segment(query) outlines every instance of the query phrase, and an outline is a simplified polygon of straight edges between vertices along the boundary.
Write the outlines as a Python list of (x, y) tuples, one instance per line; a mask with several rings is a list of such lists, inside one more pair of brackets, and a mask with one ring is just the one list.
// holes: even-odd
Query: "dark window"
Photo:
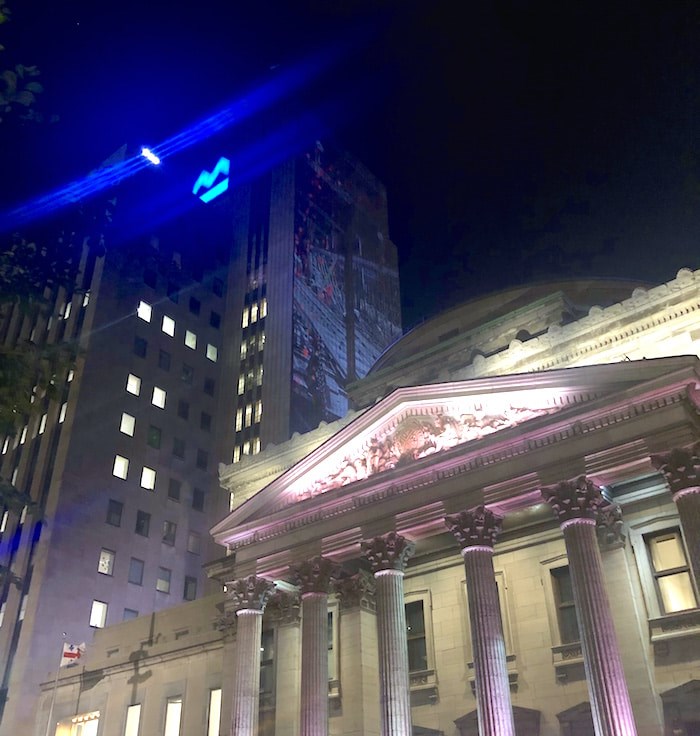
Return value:
[(135, 529), (135, 533), (142, 536), (147, 537), (149, 536), (151, 514), (141, 510), (138, 510), (137, 513)]
[(144, 271), (144, 283), (148, 286), (152, 288), (157, 288), (157, 273), (149, 268)]
[(573, 595), (573, 590), (569, 567), (560, 567), (550, 570), (552, 575), (560, 637), (562, 644), (578, 642), (580, 638)]
[(167, 544), (171, 545), (175, 544), (177, 525), (176, 523), (166, 520), (163, 523), (162, 541)]
[(212, 310), (210, 314), (210, 325), (216, 329), (220, 329), (221, 319), (220, 314)]
[(201, 417), (200, 426), (202, 430), (207, 431), (211, 431), (211, 423), (212, 419), (211, 415), (206, 412), (202, 412)]
[(186, 600), (191, 601), (196, 598), (197, 584), (197, 579), (190, 576), (186, 576), (185, 580), (183, 598)]
[(147, 353), (147, 346), (148, 344), (146, 339), (137, 336), (134, 339), (134, 346), (133, 350), (134, 354), (138, 357), (145, 358)]
[(204, 507), (204, 497), (205, 495), (203, 491), (197, 488), (193, 489), (192, 503), (192, 507), (194, 510), (203, 511)]
[(181, 399), (178, 403), (178, 417), (187, 420), (189, 417), (189, 403), (186, 401)]
[(265, 629), (262, 633), (261, 644), (260, 649), (261, 653), (260, 658), (260, 688), (261, 704), (265, 704), (269, 705), (272, 698), (274, 698), (274, 630), (272, 629)]
[(204, 392), (212, 397), (214, 395), (215, 387), (215, 383), (214, 379), (210, 378), (206, 378), (204, 382)]
[(191, 385), (193, 381), (193, 377), (194, 371), (193, 367), (187, 364), (183, 363), (182, 367), (181, 378), (184, 383)]
[(424, 611), (422, 599), (405, 604), (409, 669), (410, 672), (421, 671), (428, 669), (427, 660), (427, 650)]
[(130, 562), (128, 580), (130, 583), (141, 586), (143, 582), (144, 563), (142, 560), (135, 558), (131, 558)]
[(166, 371), (169, 371), (171, 366), (171, 357), (170, 353), (164, 350), (160, 350), (158, 364), (160, 368)]
[(222, 280), (218, 278), (214, 278), (212, 284), (212, 289), (213, 293), (217, 296), (222, 297), (224, 292), (224, 284)]
[(175, 437), (173, 440), (173, 448), (172, 452), (175, 457), (182, 459), (184, 459), (185, 453), (185, 443), (184, 439), (179, 438)]
[(123, 509), (123, 503), (110, 499), (108, 503), (108, 508), (106, 522), (111, 525), (119, 527), (121, 525), (121, 521)]
[(147, 437), (147, 444), (151, 447), (156, 449), (160, 449), (161, 445), (161, 429), (153, 425), (150, 425), (148, 430)]
[(168, 490), (168, 498), (175, 501), (180, 501), (181, 491), (181, 481), (174, 478), (170, 478)]
[(170, 300), (176, 304), (179, 300), (179, 289), (177, 285), (169, 282), (167, 286), (167, 294)]
[(205, 470), (208, 464), (208, 454), (205, 450), (199, 449), (197, 451), (196, 464), (198, 468)]
[(190, 312), (196, 315), (200, 315), (201, 306), (201, 302), (197, 299), (193, 297), (190, 297), (189, 304), (189, 308)]
[(161, 592), (166, 593), (170, 593), (171, 570), (163, 567), (159, 567), (157, 580), (156, 585), (156, 589)]
[(123, 614), (123, 619), (124, 621), (133, 619), (138, 617), (139, 614), (137, 610), (131, 609), (129, 608), (125, 608)]

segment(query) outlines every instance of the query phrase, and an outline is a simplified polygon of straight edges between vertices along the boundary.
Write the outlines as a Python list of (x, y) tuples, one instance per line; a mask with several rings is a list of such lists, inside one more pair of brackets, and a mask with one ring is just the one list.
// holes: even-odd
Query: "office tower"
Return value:
[[(388, 239), (384, 192), (362, 166), (339, 153), (337, 170), (324, 162), (320, 143), (309, 154), (280, 165), (251, 182), (237, 184), (217, 200), (200, 201), (191, 191), (196, 175), (177, 181), (178, 197), (162, 192), (174, 182), (146, 171), (137, 183), (123, 183), (108, 218), (85, 229), (82, 268), (74, 291), (57, 290), (50, 315), (31, 322), (14, 311), (6, 316), (3, 339), (8, 346), (27, 338), (75, 342), (78, 357), (59, 379), (59, 400), (43, 400), (42, 409), (20, 424), (17, 435), (0, 438), (0, 472), (38, 504), (38, 513), (4, 511), (0, 541), (0, 564), (13, 571), (1, 590), (0, 654), (3, 702), (0, 734), (29, 733), (40, 683), (54, 676), (65, 632), (70, 642), (90, 644), (95, 629), (202, 596), (213, 588), (201, 570), (202, 561), (218, 556), (207, 530), (226, 511), (228, 498), (218, 487), (217, 463), (231, 461), (234, 446), (252, 454), (266, 444), (345, 412), (344, 382), (363, 372), (400, 331), (395, 248)], [(310, 236), (294, 241), (302, 222), (327, 230), (322, 247)], [(304, 403), (292, 404), (298, 380), (304, 381)], [(305, 211), (294, 187), (307, 192)], [(309, 258), (300, 264), (302, 244)]]

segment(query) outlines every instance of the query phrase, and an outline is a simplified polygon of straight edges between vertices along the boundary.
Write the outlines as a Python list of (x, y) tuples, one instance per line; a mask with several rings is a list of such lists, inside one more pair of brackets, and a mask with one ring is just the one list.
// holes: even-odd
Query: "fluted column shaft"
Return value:
[(637, 733), (609, 601), (605, 586), (602, 562), (596, 531), (596, 522), (600, 509), (608, 506), (599, 489), (582, 475), (575, 480), (562, 482), (555, 487), (542, 489), (543, 496), (558, 517), (566, 545), (587, 681), (596, 736), (636, 736)]
[(510, 694), (505, 645), (499, 598), (493, 562), (493, 545), (501, 527), (502, 518), (483, 506), (446, 518), (446, 524), (460, 544), (465, 565), (475, 676), (479, 736), (515, 736), (514, 722)]
[(412, 736), (409, 672), (403, 578), (408, 558), (415, 552), (415, 545), (395, 532), (386, 535), (362, 544), (363, 551), (374, 572), (376, 588), (375, 596), (377, 611), (381, 728), (382, 736)]
[(258, 727), (260, 674), (262, 622), (263, 611), (251, 609), (243, 609), (236, 612), (237, 622), (235, 661), (232, 688), (233, 706), (231, 730), (231, 736), (257, 736)]
[(322, 592), (310, 592), (302, 595), (302, 647), (301, 670), (301, 736), (328, 736), (328, 595)]

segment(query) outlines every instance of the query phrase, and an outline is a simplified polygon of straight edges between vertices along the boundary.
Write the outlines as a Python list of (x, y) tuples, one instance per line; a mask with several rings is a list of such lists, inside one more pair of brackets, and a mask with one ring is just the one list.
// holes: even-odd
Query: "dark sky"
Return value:
[(447, 306), (488, 291), (534, 279), (598, 276), (667, 280), (682, 266), (700, 267), (700, 6), (696, 3), (511, 2), (471, 3), (401, 0), (220, 1), (178, 2), (10, 0), (13, 21), (0, 27), (0, 69), (12, 62), (35, 63), (42, 69), (41, 111), (60, 120), (18, 130), (14, 124), (0, 124), (3, 194), (7, 205), (82, 176), (122, 143), (157, 142), (314, 57), (314, 78), (248, 127), (248, 137), (309, 112), (385, 182), (389, 196), (391, 233), (400, 253), (405, 326), (410, 326)]

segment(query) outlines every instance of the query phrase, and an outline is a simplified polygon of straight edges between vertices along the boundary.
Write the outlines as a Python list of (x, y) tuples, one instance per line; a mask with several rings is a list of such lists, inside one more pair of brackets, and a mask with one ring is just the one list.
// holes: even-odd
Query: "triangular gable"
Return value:
[(221, 542), (225, 541), (226, 532), (311, 497), (344, 487), (394, 468), (407, 466), (428, 456), (447, 452), (453, 448), (524, 423), (614, 393), (696, 363), (698, 359), (685, 357), (574, 368), (530, 374), (487, 378), (398, 389), (366, 411), (239, 507), (212, 529), (212, 534)]

